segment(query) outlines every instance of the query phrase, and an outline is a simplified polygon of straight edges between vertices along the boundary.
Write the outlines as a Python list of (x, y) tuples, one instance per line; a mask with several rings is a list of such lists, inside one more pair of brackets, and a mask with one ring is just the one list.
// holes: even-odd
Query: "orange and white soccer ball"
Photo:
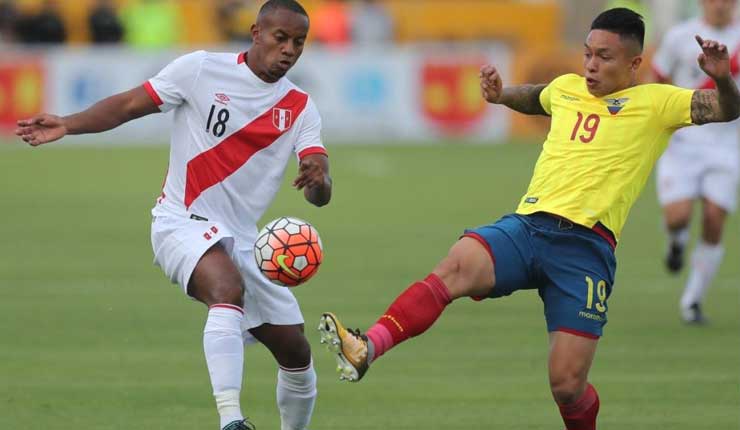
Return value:
[(289, 217), (281, 217), (268, 223), (259, 233), (254, 248), (254, 253), (257, 266), (265, 277), (275, 284), (288, 287), (295, 287), (305, 282), (315, 275), (323, 259), (322, 243), (317, 230), (309, 223), (300, 219)]

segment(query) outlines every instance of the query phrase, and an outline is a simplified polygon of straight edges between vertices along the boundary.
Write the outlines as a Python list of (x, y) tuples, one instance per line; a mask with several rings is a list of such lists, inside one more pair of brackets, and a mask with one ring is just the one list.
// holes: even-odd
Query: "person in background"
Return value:
[(95, 5), (88, 18), (91, 40), (94, 43), (117, 43), (121, 42), (124, 32), (123, 26), (115, 8), (115, 6), (111, 0), (98, 0)]
[(0, 0), (0, 44), (14, 41), (16, 39), (15, 34), (15, 24), (18, 17), (18, 12), (13, 1), (5, 0)]
[(350, 7), (345, 0), (326, 0), (317, 7), (313, 15), (313, 20), (315, 40), (328, 46), (333, 47), (342, 47), (348, 45), (351, 41)]
[[(701, 236), (692, 253), (688, 277), (679, 305), (681, 318), (688, 324), (702, 324), (706, 322), (702, 307), (706, 293), (719, 270), (724, 254), (722, 239), (724, 225), (727, 217), (737, 207), (737, 191), (740, 178), (740, 151), (738, 145), (740, 122), (735, 121), (730, 123), (712, 124), (678, 131), (673, 135), (668, 148), (658, 162), (656, 176), (658, 198), (663, 210), (663, 218), (668, 238), (667, 250), (664, 261), (669, 272), (678, 274), (684, 266), (684, 256), (690, 236), (689, 229), (694, 203), (701, 202), (702, 210), (701, 222), (702, 228)], [(701, 49), (691, 42), (695, 34), (704, 34), (728, 46), (730, 51), (732, 79), (740, 83), (740, 24), (732, 20), (738, 0), (701, 0), (702, 12), (700, 16), (679, 24), (666, 34), (652, 62), (652, 68), (656, 81), (690, 88), (705, 89), (713, 88), (714, 82), (703, 74), (695, 59)]]
[(395, 23), (393, 18), (386, 6), (377, 0), (361, 0), (354, 4), (351, 10), (351, 23), (352, 41), (356, 44), (365, 46), (372, 45), (386, 45), (394, 42), (395, 28)]
[(217, 27), (221, 29), (225, 40), (231, 42), (252, 42), (251, 32), (249, 31), (250, 23), (254, 21), (256, 17), (256, 6), (254, 1), (250, 0), (220, 0), (218, 4), (217, 13)]
[(57, 2), (53, 0), (48, 0), (44, 2), (41, 10), (36, 14), (28, 15), (24, 15), (19, 18), (16, 25), (16, 32), (20, 41), (26, 43), (49, 44), (60, 44), (65, 42), (67, 37), (66, 28), (59, 12)]

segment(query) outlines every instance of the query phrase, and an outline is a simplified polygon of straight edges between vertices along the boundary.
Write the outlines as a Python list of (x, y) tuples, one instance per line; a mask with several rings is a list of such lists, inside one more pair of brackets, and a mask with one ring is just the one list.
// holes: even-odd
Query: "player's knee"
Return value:
[(569, 372), (560, 372), (562, 373), (550, 376), (550, 384), (551, 390), (554, 400), (559, 404), (570, 404), (576, 402), (585, 388), (587, 382), (577, 375)]
[(452, 299), (469, 296), (486, 296), (494, 284), (493, 267), (489, 254), (480, 244), (470, 239), (465, 238), (454, 245), (447, 256), (435, 268), (434, 273), (440, 277), (449, 290)]
[(291, 369), (303, 368), (307, 366), (311, 363), (311, 350), (310, 345), (305, 336), (301, 335), (296, 337), (291, 341), (284, 344), (282, 348), (275, 352), (276, 359), (281, 366)]
[(704, 212), (703, 235), (704, 241), (710, 244), (718, 244), (721, 240), (725, 218), (725, 214), (723, 210), (719, 208), (705, 208)]
[(241, 307), (244, 307), (244, 288), (242, 282), (241, 277), (235, 275), (231, 276), (225, 275), (217, 279), (211, 281), (204, 285), (199, 285), (191, 286), (188, 293), (193, 297), (209, 306), (217, 304), (230, 304)]

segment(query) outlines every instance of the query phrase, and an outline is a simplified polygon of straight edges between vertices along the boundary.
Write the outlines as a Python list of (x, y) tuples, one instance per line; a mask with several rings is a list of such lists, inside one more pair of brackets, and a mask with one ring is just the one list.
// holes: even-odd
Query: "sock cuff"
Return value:
[(311, 359), (308, 365), (303, 367), (295, 368), (288, 368), (280, 365), (279, 367), (280, 371), (293, 374), (302, 373), (304, 373), (311, 370), (313, 366), (313, 359)]
[(443, 300), (444, 304), (450, 304), (452, 300), (449, 291), (446, 286), (442, 279), (436, 274), (432, 273), (425, 278), (424, 281), (432, 290), (435, 295)]
[(704, 241), (705, 240), (700, 240), (696, 246), (695, 252), (703, 252), (709, 254), (713, 256), (718, 255), (722, 255), (724, 252), (724, 247), (722, 243), (715, 244), (711, 244)]
[(216, 310), (230, 310), (238, 312), (239, 314), (243, 316), (244, 312), (243, 308), (240, 307), (232, 304), (223, 303), (221, 304), (216, 304), (209, 306), (209, 312)]
[(576, 414), (587, 410), (593, 406), (598, 400), (598, 395), (594, 387), (589, 383), (581, 397), (575, 402), (571, 404), (557, 404), (561, 410), (565, 415)]

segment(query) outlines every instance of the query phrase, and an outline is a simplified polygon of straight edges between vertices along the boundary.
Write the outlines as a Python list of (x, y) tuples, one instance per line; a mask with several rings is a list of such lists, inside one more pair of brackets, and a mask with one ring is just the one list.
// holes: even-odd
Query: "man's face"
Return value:
[(729, 25), (732, 21), (736, 4), (736, 0), (701, 0), (704, 18), (708, 24), (718, 27), (723, 27)]
[(253, 54), (258, 57), (260, 70), (272, 81), (276, 81), (284, 76), (293, 66), (302, 54), (309, 27), (309, 21), (305, 16), (286, 9), (278, 9), (260, 18), (252, 29), (254, 44), (250, 51), (250, 58)]
[(592, 95), (599, 97), (624, 89), (630, 86), (641, 61), (638, 43), (629, 40), (623, 41), (619, 35), (605, 30), (592, 30), (587, 37), (584, 49), (584, 74), (586, 78), (588, 90)]

